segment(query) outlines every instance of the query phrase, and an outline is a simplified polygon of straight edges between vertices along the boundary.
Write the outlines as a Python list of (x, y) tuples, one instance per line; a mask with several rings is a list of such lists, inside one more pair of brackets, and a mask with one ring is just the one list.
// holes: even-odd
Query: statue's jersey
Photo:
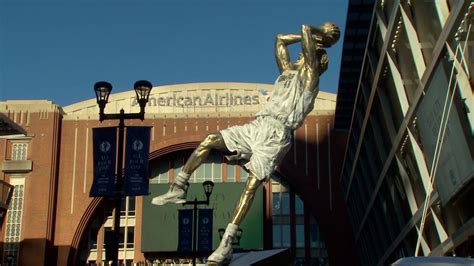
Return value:
[(302, 123), (307, 114), (313, 109), (316, 96), (318, 90), (311, 91), (304, 88), (303, 83), (296, 70), (287, 70), (280, 75), (275, 82), (273, 92), (270, 100), (261, 111), (256, 114), (257, 116), (270, 116), (280, 121), (287, 127), (294, 129), (298, 128)]
[(238, 125), (227, 128), (220, 131), (222, 137), (228, 150), (236, 153), (228, 158), (231, 159), (249, 159), (248, 163), (245, 164), (245, 168), (251, 172), (260, 180), (270, 177), (273, 172), (287, 153), (291, 146), (291, 137), (294, 129), (298, 128), (302, 123), (307, 114), (313, 109), (317, 90), (311, 91), (304, 88), (303, 83), (298, 75), (298, 71), (285, 71), (276, 79), (274, 90), (271, 99), (257, 115), (256, 119), (243, 125)]

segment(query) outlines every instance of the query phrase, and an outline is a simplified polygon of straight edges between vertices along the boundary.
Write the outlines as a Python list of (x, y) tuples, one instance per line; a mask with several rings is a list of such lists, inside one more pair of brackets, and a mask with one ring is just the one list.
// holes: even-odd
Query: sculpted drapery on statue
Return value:
[[(249, 174), (245, 189), (236, 205), (230, 222), (218, 247), (208, 259), (208, 264), (216, 265), (227, 263), (232, 259), (232, 239), (235, 238), (238, 227), (250, 208), (256, 190), (264, 181), (268, 179), (284, 157), (290, 148), (292, 132), (301, 125), (304, 119), (313, 108), (319, 89), (319, 76), (328, 69), (328, 57), (324, 48), (330, 47), (339, 39), (340, 33), (338, 26), (327, 21), (319, 27), (315, 27), (308, 25), (301, 25), (301, 34), (277, 34), (275, 44), (275, 53), (277, 64), (281, 74), (275, 82), (272, 97), (262, 110), (257, 113), (255, 120), (243, 125), (232, 126), (217, 133), (207, 136), (194, 151), (191, 155), (166, 194), (153, 198), (152, 203), (156, 205), (162, 205), (168, 203), (180, 204), (185, 202), (189, 177), (201, 164), (213, 148), (228, 154), (228, 159), (243, 159), (247, 160), (245, 167)], [(295, 62), (291, 62), (287, 46), (296, 43), (301, 43), (302, 50)]]

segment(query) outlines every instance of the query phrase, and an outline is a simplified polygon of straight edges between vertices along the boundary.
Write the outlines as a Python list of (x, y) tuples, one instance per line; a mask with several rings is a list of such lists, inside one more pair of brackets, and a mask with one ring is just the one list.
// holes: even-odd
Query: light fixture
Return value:
[(99, 107), (99, 121), (103, 122), (104, 118), (104, 111), (106, 104), (107, 104), (110, 93), (112, 90), (112, 86), (109, 82), (103, 81), (99, 81), (94, 84), (94, 89), (96, 96), (96, 100)]
[(144, 80), (140, 80), (136, 82), (135, 81), (134, 87), (135, 93), (136, 91), (137, 101), (142, 108), (145, 106), (149, 99), (149, 96), (152, 88), (152, 84), (148, 81)]
[(101, 108), (101, 106), (105, 107), (105, 106), (108, 101), (109, 96), (111, 91), (112, 91), (112, 85), (109, 83), (105, 81), (100, 81), (96, 83), (95, 82), (94, 89), (96, 96), (97, 102)]
[(203, 182), (202, 186), (203, 186), (204, 191), (207, 198), (208, 200), (209, 198), (212, 193), (214, 185), (214, 182), (208, 180), (208, 181)]

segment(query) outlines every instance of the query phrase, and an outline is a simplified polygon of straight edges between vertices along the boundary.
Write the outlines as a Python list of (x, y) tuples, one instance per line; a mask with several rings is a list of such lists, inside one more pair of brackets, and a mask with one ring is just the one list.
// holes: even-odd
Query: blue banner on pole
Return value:
[(149, 146), (150, 144), (150, 127), (127, 127), (126, 136), (125, 162), (124, 177), (124, 195), (126, 196), (149, 195), (148, 167)]
[(199, 216), (198, 221), (198, 245), (197, 250), (200, 251), (204, 252), (211, 251), (213, 250), (212, 243), (213, 243), (212, 239), (213, 217), (213, 209), (199, 209), (198, 212)]
[(188, 252), (192, 251), (193, 225), (193, 210), (191, 209), (179, 209), (178, 212), (179, 225), (178, 232), (178, 252)]
[(90, 197), (114, 196), (115, 192), (115, 184), (116, 152), (117, 127), (106, 127), (104, 128), (93, 128), (93, 173), (94, 173), (92, 186), (90, 192)]

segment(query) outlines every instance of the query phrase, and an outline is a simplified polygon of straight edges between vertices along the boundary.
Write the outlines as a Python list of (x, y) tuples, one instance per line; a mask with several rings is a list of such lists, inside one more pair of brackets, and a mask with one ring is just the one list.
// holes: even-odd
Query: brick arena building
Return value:
[[(0, 138), (0, 161), (3, 180), (15, 186), (13, 197), (2, 228), (2, 259), (4, 264), (19, 265), (78, 265), (93, 265), (106, 262), (107, 237), (112, 227), (112, 201), (102, 198), (89, 198), (89, 192), (93, 179), (92, 128), (118, 125), (114, 120), (99, 123), (96, 99), (91, 99), (63, 107), (46, 100), (25, 101), (21, 100), (0, 102), (0, 111), (17, 125), (24, 129), (26, 133)], [(266, 183), (259, 193), (250, 215), (251, 222), (243, 225), (241, 249), (252, 250), (287, 248), (296, 261), (318, 264), (352, 264), (357, 261), (352, 234), (339, 185), (342, 150), (346, 142), (346, 136), (333, 130), (336, 95), (320, 91), (315, 107), (299, 129), (294, 132), (293, 145), (272, 181)], [(190, 153), (206, 135), (228, 127), (250, 121), (267, 100), (272, 89), (272, 85), (251, 83), (195, 83), (155, 87), (152, 91), (144, 121), (126, 121), (126, 125), (151, 125), (150, 166), (150, 196), (123, 198), (121, 226), (120, 261), (129, 265), (145, 261), (180, 257), (175, 248), (177, 226), (175, 209), (161, 209), (149, 203), (159, 191), (165, 190)], [(211, 179), (217, 184), (211, 200), (211, 207), (215, 209), (214, 218), (215, 227), (223, 226), (248, 175), (240, 165), (227, 161), (221, 153), (213, 153), (192, 177), (192, 184)], [(133, 91), (111, 94), (105, 113), (115, 113), (123, 108), (126, 113), (139, 111)], [(219, 242), (217, 227), (214, 238), (214, 249)], [(161, 230), (168, 230), (169, 234), (155, 235)], [(191, 184), (191, 188), (200, 186)]]

